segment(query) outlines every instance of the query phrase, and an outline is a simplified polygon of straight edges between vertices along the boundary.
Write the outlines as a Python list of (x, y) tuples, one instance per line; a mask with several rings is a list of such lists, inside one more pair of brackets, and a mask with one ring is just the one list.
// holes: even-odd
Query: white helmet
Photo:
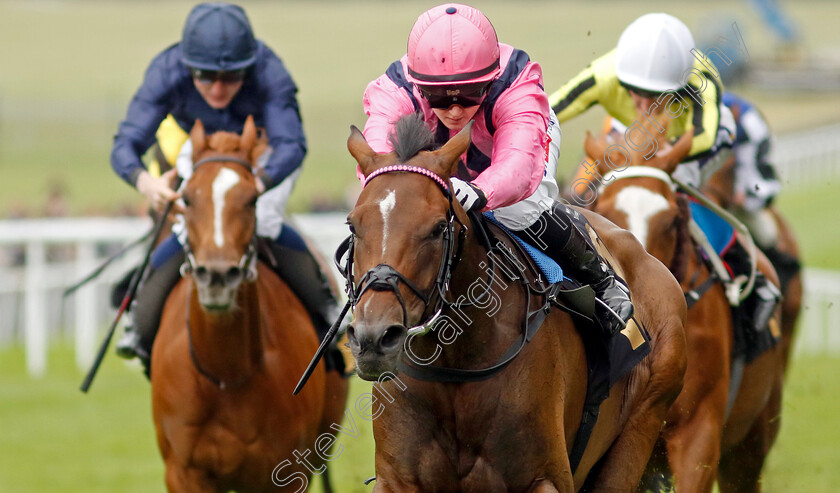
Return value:
[(679, 19), (664, 13), (651, 13), (639, 17), (624, 30), (618, 42), (616, 50), (616, 74), (622, 83), (648, 91), (661, 92), (680, 89), (684, 86), (686, 71), (692, 68), (694, 59), (691, 50), (696, 46), (688, 28)]

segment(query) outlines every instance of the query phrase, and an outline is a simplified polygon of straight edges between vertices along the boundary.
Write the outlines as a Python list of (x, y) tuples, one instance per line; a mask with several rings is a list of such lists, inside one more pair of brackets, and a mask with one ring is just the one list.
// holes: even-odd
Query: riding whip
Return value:
[[(155, 225), (150, 242), (141, 265), (132, 276), (128, 289), (122, 301), (115, 317), (100, 346), (99, 350), (93, 363), (81, 385), (80, 389), (83, 393), (87, 393), (107, 351), (121, 317), (132, 301), (136, 293), (138, 286), (148, 267), (151, 255), (156, 245), (155, 243), (166, 223), (166, 220), (172, 208), (174, 200), (167, 203), (164, 211), (158, 219)], [(174, 184), (176, 190), (180, 187), (181, 177), (177, 177)]]
[(332, 340), (334, 339), (339, 327), (351, 305), (351, 301), (347, 301), (338, 318), (333, 324), (325, 336), (303, 375), (294, 390), (293, 395), (297, 395), (306, 383), (323, 356)]
[(151, 236), (155, 229), (155, 224), (144, 235), (125, 246), (107, 259), (89, 274), (79, 281), (64, 290), (62, 297), (66, 297), (73, 293), (81, 287), (97, 277), (113, 262), (124, 255), (127, 252), (145, 241)]

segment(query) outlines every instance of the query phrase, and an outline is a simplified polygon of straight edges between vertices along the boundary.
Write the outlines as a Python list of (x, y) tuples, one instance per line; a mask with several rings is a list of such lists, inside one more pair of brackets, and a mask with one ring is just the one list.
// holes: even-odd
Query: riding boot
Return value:
[(786, 293), (789, 285), (791, 281), (801, 269), (801, 264), (797, 258), (780, 250), (775, 245), (771, 247), (761, 249), (773, 266), (779, 278), (780, 285), (782, 293)]
[[(773, 314), (775, 308), (781, 297), (781, 291), (774, 285), (760, 272), (756, 272), (755, 282), (752, 290), (747, 297), (740, 303), (742, 318), (753, 331), (758, 332), (764, 330)], [(740, 242), (736, 241), (721, 257), (728, 265), (732, 271), (733, 279), (748, 279), (751, 273), (751, 260), (749, 254)]]
[(592, 287), (596, 294), (595, 320), (605, 335), (611, 336), (623, 329), (633, 313), (633, 307), (626, 284), (600, 255), (595, 248), (587, 231), (588, 222), (582, 215), (560, 203), (555, 203), (553, 208), (543, 213), (538, 220), (525, 231), (532, 240), (534, 245), (560, 264), (573, 278)]
[(130, 308), (131, 315), (127, 318), (124, 335), (117, 344), (117, 354), (128, 359), (138, 357), (143, 364), (148, 377), (153, 344), (157, 333), (164, 304), (171, 291), (180, 279), (180, 267), (185, 261), (184, 251), (176, 251), (156, 269), (152, 270), (149, 276), (140, 286)]
[[(275, 271), (288, 285), (301, 301), (309, 314), (315, 328), (319, 341), (323, 340), (335, 320), (340, 316), (342, 308), (318, 262), (308, 249), (300, 249), (272, 242), (271, 249), (276, 261)], [(343, 375), (345, 367), (344, 358), (336, 343), (337, 336), (330, 345), (325, 356), (325, 362), (328, 370), (336, 370)]]

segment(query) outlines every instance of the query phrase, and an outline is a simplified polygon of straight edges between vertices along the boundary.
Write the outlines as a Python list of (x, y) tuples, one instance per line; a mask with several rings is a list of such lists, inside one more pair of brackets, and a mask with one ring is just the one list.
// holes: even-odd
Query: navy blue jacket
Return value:
[(154, 142), (157, 129), (167, 114), (171, 114), (185, 131), (189, 132), (197, 118), (201, 120), (208, 134), (217, 131), (242, 132), (247, 115), (253, 115), (256, 125), (265, 128), (273, 151), (261, 177), (267, 189), (276, 185), (300, 167), (307, 150), (296, 96), (297, 87), (280, 59), (263, 42), (259, 42), (256, 63), (249, 68), (241, 89), (226, 108), (219, 110), (211, 108), (196, 89), (188, 67), (182, 63), (180, 44), (175, 44), (158, 55), (147, 69), (143, 83), (134, 96), (129, 106), (126, 117), (119, 125), (111, 155), (111, 164), (116, 173), (132, 186), (136, 186), (137, 177), (144, 168), (140, 158)]

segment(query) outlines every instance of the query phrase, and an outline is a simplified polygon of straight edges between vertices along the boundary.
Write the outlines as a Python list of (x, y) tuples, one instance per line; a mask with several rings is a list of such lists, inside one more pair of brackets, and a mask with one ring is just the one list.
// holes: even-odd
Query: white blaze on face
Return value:
[(225, 204), (225, 196), (228, 191), (239, 182), (240, 178), (236, 172), (227, 168), (221, 168), (212, 185), (212, 198), (214, 206), (214, 238), (215, 244), (219, 247), (224, 246), (223, 223), (223, 215)]
[(382, 215), (383, 223), (382, 255), (384, 256), (386, 248), (389, 229), (388, 217), (395, 206), (396, 201), (395, 196), (395, 191), (391, 190), (386, 197), (379, 202), (379, 208)]
[(648, 225), (648, 220), (660, 212), (667, 210), (669, 206), (667, 199), (661, 195), (639, 186), (629, 186), (621, 190), (617, 195), (615, 203), (617, 209), (625, 213), (628, 219), (628, 230), (633, 233), (643, 246), (647, 247)]

